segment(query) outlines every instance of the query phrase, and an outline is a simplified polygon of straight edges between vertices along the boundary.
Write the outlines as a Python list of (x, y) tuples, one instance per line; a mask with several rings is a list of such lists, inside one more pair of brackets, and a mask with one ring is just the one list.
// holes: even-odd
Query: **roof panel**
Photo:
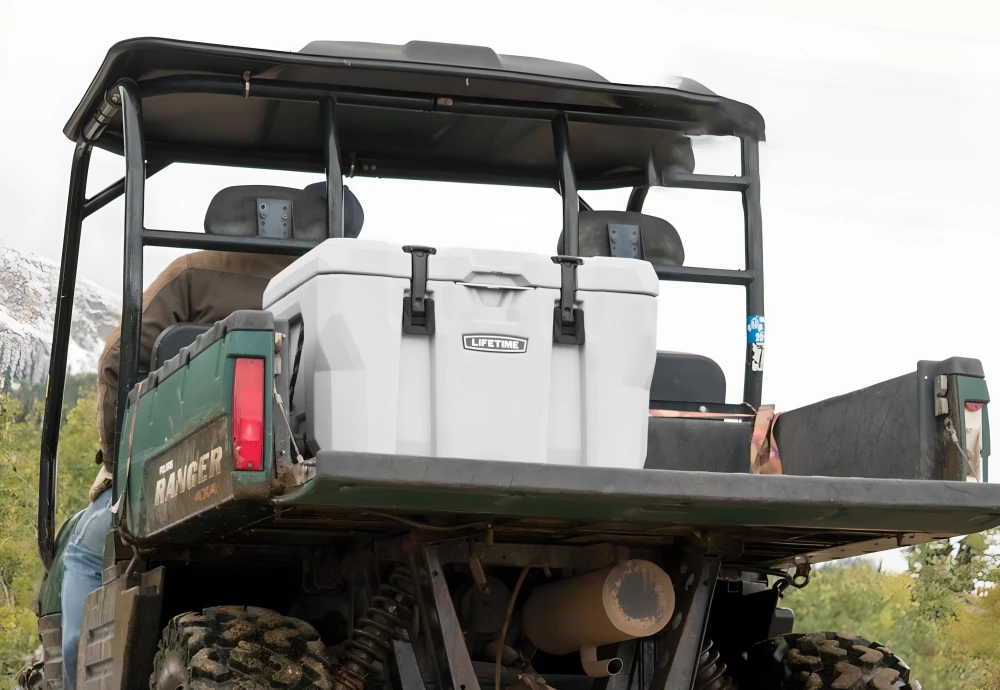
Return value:
[(304, 54), (351, 59), (360, 59), (418, 63), (428, 65), (448, 65), (460, 67), (506, 71), (536, 75), (607, 83), (606, 79), (591, 69), (575, 64), (530, 57), (501, 55), (486, 47), (419, 41), (411, 41), (402, 45), (396, 45), (361, 42), (327, 41), (313, 41), (298, 52)]
[[(565, 112), (570, 122), (571, 146), (579, 184), (582, 188), (652, 183), (669, 170), (692, 170), (689, 135), (710, 134), (763, 138), (763, 120), (753, 108), (712, 94), (693, 82), (678, 82), (687, 90), (612, 84), (585, 67), (545, 60), (498, 55), (488, 48), (417, 42), (396, 46), (360, 43), (314, 42), (300, 53), (266, 51), (157, 39), (134, 39), (114, 46), (64, 131), (76, 141), (109, 90), (122, 77), (138, 81), (142, 95), (148, 157), (308, 169), (323, 169), (318, 97), (334, 92), (338, 98), (337, 123), (344, 168), (360, 172), (366, 164), (381, 175), (438, 179), (476, 179), (524, 184), (552, 184), (556, 176), (549, 119)], [(114, 119), (96, 145), (121, 152), (121, 117)], [(243, 73), (250, 73), (250, 98), (243, 98)]]

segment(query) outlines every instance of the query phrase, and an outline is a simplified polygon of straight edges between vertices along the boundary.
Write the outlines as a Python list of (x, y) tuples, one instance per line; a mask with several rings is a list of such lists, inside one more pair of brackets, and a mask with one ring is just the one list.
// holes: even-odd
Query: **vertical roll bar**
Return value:
[[(746, 269), (753, 277), (747, 287), (746, 300), (748, 320), (756, 316), (764, 318), (763, 256), (762, 239), (762, 221), (760, 200), (759, 157), (759, 146), (757, 141), (748, 137), (741, 137), (742, 175), (749, 181), (742, 195), (745, 220), (745, 249)], [(748, 342), (746, 346), (746, 355), (744, 389), (743, 397), (745, 402), (756, 408), (760, 407), (762, 392), (763, 366), (754, 366), (754, 345)]]
[(559, 190), (563, 198), (563, 215), (564, 255), (571, 256), (579, 256), (579, 209), (580, 205), (571, 156), (570, 147), (568, 121), (565, 114), (559, 114), (552, 121), (552, 126), (557, 170), (559, 185)]
[(92, 146), (81, 140), (76, 144), (73, 155), (67, 204), (61, 262), (49, 365), (41, 440), (37, 540), (41, 559), (46, 569), (50, 568), (54, 559), (57, 453), (63, 403), (67, 358), (78, 264), (83, 212)]
[[(120, 444), (121, 429), (126, 407), (128, 393), (138, 380), (140, 343), (143, 276), (143, 241), (145, 162), (141, 99), (137, 84), (132, 79), (123, 79), (117, 85), (121, 99), (125, 164), (125, 232), (120, 357), (115, 434), (112, 450), (116, 455)], [(121, 488), (117, 484), (117, 472), (114, 472), (113, 500), (117, 500)]]
[(326, 196), (327, 202), (328, 237), (337, 238), (344, 238), (344, 202), (343, 181), (340, 163), (339, 145), (336, 132), (335, 119), (336, 101), (332, 96), (321, 99), (321, 115), (323, 127), (327, 192)]

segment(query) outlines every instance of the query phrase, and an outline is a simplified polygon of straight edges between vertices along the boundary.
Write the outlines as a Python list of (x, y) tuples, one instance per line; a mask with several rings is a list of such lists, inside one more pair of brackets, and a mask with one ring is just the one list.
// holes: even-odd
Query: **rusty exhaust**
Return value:
[(581, 660), (588, 675), (601, 674), (606, 677), (621, 669), (621, 661), (615, 659), (597, 660), (595, 647), (656, 634), (665, 627), (673, 614), (675, 601), (672, 579), (658, 566), (645, 560), (628, 560), (616, 566), (568, 578), (535, 588), (524, 606), (523, 615), (525, 633), (534, 646), (548, 653), (558, 655), (581, 652)]

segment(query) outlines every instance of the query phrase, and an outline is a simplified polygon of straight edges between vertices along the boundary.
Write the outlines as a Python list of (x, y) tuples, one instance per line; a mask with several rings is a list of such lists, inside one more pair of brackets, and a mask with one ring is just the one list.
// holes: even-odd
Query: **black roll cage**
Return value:
[[(120, 369), (115, 444), (117, 448), (128, 393), (137, 382), (143, 279), (143, 248), (149, 246), (300, 255), (316, 245), (310, 242), (254, 237), (234, 237), (144, 228), (143, 219), (145, 180), (174, 162), (316, 170), (315, 161), (303, 160), (301, 165), (240, 157), (208, 147), (157, 150), (157, 159), (146, 160), (141, 98), (182, 93), (207, 93), (273, 100), (295, 100), (319, 103), (322, 121), (330, 237), (343, 237), (343, 178), (336, 126), (337, 101), (406, 109), (426, 109), (424, 99), (355, 87), (348, 89), (275, 81), (257, 84), (245, 93), (242, 81), (201, 75), (179, 75), (138, 82), (128, 78), (120, 79), (74, 145), (42, 432), (38, 513), (38, 546), (46, 570), (54, 562), (57, 453), (66, 373), (66, 366), (83, 220), (120, 196), (125, 196), (125, 236)], [(737, 270), (653, 264), (660, 280), (745, 286), (747, 317), (763, 316), (763, 262), (759, 170), (759, 139), (745, 132), (740, 135), (742, 167), (740, 176), (727, 176), (675, 173), (661, 180), (664, 187), (739, 192), (743, 200), (746, 268)], [(454, 100), (452, 112), (551, 121), (559, 191), (563, 198), (563, 226), (566, 255), (579, 254), (578, 210), (587, 206), (580, 200), (571, 157), (569, 120), (673, 129), (677, 123), (630, 115), (512, 104)], [(121, 111), (126, 176), (89, 198), (85, 196), (92, 148), (117, 109)], [(753, 366), (753, 347), (747, 343), (742, 401), (756, 409), (761, 403), (762, 372)], [(641, 211), (649, 186), (634, 187), (626, 210)], [(470, 171), (469, 177), (414, 175), (442, 181), (484, 181)], [(116, 471), (112, 496), (119, 496)]]

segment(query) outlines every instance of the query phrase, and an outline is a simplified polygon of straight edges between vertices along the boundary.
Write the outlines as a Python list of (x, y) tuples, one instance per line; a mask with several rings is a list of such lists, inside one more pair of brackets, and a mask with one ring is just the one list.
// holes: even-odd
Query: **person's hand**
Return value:
[(89, 499), (92, 504), (106, 490), (112, 486), (112, 476), (105, 466), (102, 465), (100, 471), (89, 492)]

